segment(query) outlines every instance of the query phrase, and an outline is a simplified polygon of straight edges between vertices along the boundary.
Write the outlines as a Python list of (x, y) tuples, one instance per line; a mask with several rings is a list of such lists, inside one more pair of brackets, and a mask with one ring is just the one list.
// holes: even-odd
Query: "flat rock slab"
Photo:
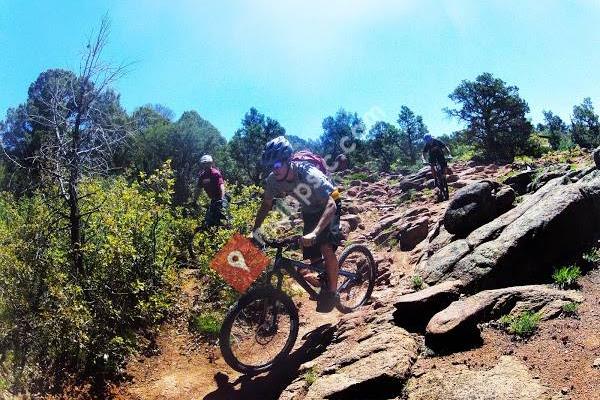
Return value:
[(483, 291), (464, 299), (453, 302), (445, 309), (434, 315), (428, 324), (426, 330), (427, 338), (437, 343), (442, 343), (445, 338), (452, 338), (460, 336), (463, 332), (472, 332), (477, 329), (477, 324), (499, 318), (504, 314), (522, 312), (528, 310), (540, 312), (543, 320), (554, 317), (562, 312), (562, 306), (570, 302), (582, 303), (583, 299), (582, 295), (575, 291), (566, 291), (543, 285), (531, 285)]
[[(279, 399), (288, 400), (304, 399), (308, 400), (327, 399), (366, 398), (383, 389), (392, 398), (400, 395), (406, 381), (410, 375), (410, 370), (417, 357), (419, 347), (416, 341), (408, 332), (392, 323), (393, 307), (375, 310), (369, 309), (360, 310), (343, 318), (339, 323), (332, 343), (322, 355), (301, 367), (300, 376), (286, 388)], [(308, 370), (313, 377), (312, 382), (307, 382), (305, 376)]]
[(497, 365), (488, 370), (470, 370), (465, 366), (459, 366), (453, 367), (448, 370), (431, 370), (417, 378), (411, 378), (407, 385), (408, 400), (554, 400), (562, 399), (561, 395), (553, 395), (549, 389), (541, 385), (539, 381), (533, 378), (525, 365), (515, 358), (510, 356), (502, 356)]
[(456, 280), (444, 282), (413, 293), (405, 294), (394, 300), (396, 311), (394, 315), (397, 323), (403, 326), (404, 323), (414, 326), (413, 324), (425, 326), (432, 316), (449, 305), (454, 301), (458, 299), (460, 295), (460, 290), (463, 286), (463, 282)]

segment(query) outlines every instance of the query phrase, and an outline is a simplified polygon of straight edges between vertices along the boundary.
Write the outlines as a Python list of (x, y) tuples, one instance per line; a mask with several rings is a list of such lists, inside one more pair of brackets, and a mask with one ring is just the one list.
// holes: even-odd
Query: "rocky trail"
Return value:
[[(129, 379), (111, 390), (116, 399), (460, 399), (547, 399), (600, 400), (600, 273), (595, 262), (587, 263), (576, 290), (561, 290), (551, 284), (552, 269), (567, 262), (580, 262), (581, 253), (596, 245), (600, 231), (600, 173), (593, 163), (594, 154), (582, 153), (545, 157), (534, 164), (482, 165), (454, 162), (449, 178), (451, 201), (437, 203), (429, 168), (407, 174), (372, 174), (362, 170), (349, 170), (337, 178), (345, 182), (343, 228), (348, 242), (364, 242), (373, 250), (380, 272), (370, 305), (345, 316), (336, 311), (326, 315), (315, 313), (315, 304), (300, 296), (294, 299), (300, 310), (300, 335), (287, 363), (274, 371), (251, 378), (238, 375), (223, 362), (217, 346), (201, 342), (189, 333), (185, 315), (162, 326), (152, 354), (132, 358), (125, 369)], [(525, 310), (538, 311), (542, 322), (531, 338), (520, 339), (499, 328), (497, 320), (505, 314), (515, 315)], [(196, 282), (191, 271), (182, 292), (192, 299)], [(568, 315), (565, 306), (574, 305), (576, 312)], [(290, 228), (299, 221), (282, 223), (282, 228)]]

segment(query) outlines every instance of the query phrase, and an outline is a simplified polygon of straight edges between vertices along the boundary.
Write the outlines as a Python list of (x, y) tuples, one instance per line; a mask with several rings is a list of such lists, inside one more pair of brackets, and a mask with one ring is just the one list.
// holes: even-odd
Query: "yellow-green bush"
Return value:
[[(221, 278), (210, 266), (210, 262), (221, 247), (230, 240), (234, 233), (248, 234), (253, 226), (255, 216), (261, 201), (262, 189), (256, 186), (232, 186), (228, 191), (232, 198), (229, 210), (231, 218), (231, 223), (229, 227), (211, 228), (206, 231), (201, 231), (194, 236), (193, 247), (196, 258), (191, 265), (198, 268), (203, 280), (202, 293), (203, 309), (223, 312), (237, 299), (238, 294), (229, 286)], [(201, 197), (199, 205), (201, 212), (198, 216), (179, 219), (180, 232), (179, 237), (190, 237), (191, 233), (195, 227), (200, 225), (204, 218), (208, 201), (207, 197)], [(282, 216), (277, 212), (271, 212), (263, 225), (264, 230), (269, 234), (273, 234), (273, 223)]]
[(170, 203), (173, 182), (170, 170), (166, 168), (138, 183), (127, 183), (123, 178), (83, 181), (80, 187), (81, 192), (88, 194), (81, 200), (83, 241), (84, 271), (76, 274), (71, 263), (68, 224), (61, 214), (66, 214), (66, 207), (59, 196), (41, 192), (29, 198), (15, 199), (5, 193), (0, 200), (0, 361), (11, 376), (0, 376), (17, 391), (29, 386), (41, 390), (51, 389), (66, 374), (102, 375), (116, 371), (126, 356), (135, 348), (136, 334), (155, 323), (166, 315), (171, 304), (175, 279), (174, 258), (174, 219)]

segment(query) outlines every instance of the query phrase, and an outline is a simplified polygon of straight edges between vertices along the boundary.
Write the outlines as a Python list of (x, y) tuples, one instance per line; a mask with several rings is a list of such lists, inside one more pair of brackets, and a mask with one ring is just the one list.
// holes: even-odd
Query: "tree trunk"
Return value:
[(68, 201), (69, 207), (69, 213), (70, 233), (72, 257), (73, 268), (76, 276), (80, 276), (84, 273), (83, 262), (83, 256), (81, 234), (81, 215), (78, 200), (78, 188), (80, 169), (80, 161), (79, 152), (81, 136), (80, 129), (83, 104), (83, 95), (80, 95), (80, 101), (78, 102), (80, 109), (77, 114), (73, 130), (71, 153), (69, 169), (69, 176), (68, 189), (69, 197)]

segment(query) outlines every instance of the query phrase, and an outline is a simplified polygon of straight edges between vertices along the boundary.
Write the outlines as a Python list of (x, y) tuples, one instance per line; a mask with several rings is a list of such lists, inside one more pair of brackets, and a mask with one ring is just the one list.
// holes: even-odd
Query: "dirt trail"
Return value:
[[(277, 399), (283, 390), (298, 374), (299, 367), (304, 363), (315, 358), (325, 350), (333, 332), (332, 328), (339, 320), (342, 314), (335, 310), (327, 314), (322, 314), (315, 311), (316, 303), (307, 299), (308, 295), (302, 291), (303, 295), (293, 298), (299, 310), (300, 322), (299, 334), (294, 348), (285, 364), (276, 370), (250, 378), (241, 375), (229, 367), (221, 357), (218, 346), (198, 343), (196, 338), (188, 331), (187, 322), (183, 317), (162, 326), (156, 341), (156, 347), (161, 352), (157, 355), (147, 357), (141, 356), (130, 359), (125, 372), (132, 378), (127, 382), (115, 388), (111, 394), (118, 400), (142, 400), (150, 399), (173, 400), (204, 399), (208, 400), (221, 399), (233, 400), (238, 399)], [(182, 291), (189, 304), (181, 307), (189, 307), (197, 289), (197, 283), (192, 272), (185, 279)], [(375, 254), (395, 258), (397, 269), (399, 265), (406, 266), (405, 257), (398, 251), (386, 251), (389, 249), (376, 249)], [(364, 228), (352, 235), (350, 239), (361, 233), (368, 232), (379, 219), (381, 212), (373, 211), (370, 218), (364, 218)], [(400, 256), (403, 260), (398, 262)]]
[(198, 345), (196, 339), (188, 331), (185, 321), (175, 321), (163, 326), (160, 331), (156, 344), (161, 354), (148, 357), (141, 356), (130, 361), (127, 367), (127, 372), (131, 377), (131, 381), (116, 389), (113, 394), (116, 399), (124, 400), (159, 399), (167, 400), (184, 399), (275, 399), (295, 376), (301, 364), (317, 356), (324, 348), (323, 344), (328, 342), (332, 326), (337, 322), (341, 314), (336, 311), (326, 314), (321, 314), (314, 311), (317, 304), (303, 297), (295, 299), (300, 313), (300, 330), (298, 340), (285, 366), (277, 370), (251, 378), (244, 377), (229, 367), (221, 357), (218, 347), (205, 344)]

